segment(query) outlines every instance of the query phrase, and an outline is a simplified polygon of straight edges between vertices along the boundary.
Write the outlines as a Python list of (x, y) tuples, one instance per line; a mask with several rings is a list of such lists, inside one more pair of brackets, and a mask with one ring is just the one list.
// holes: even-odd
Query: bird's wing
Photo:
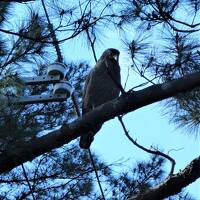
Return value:
[(87, 89), (88, 86), (91, 79), (91, 75), (93, 71), (93, 69), (92, 69), (89, 74), (88, 74), (86, 79), (84, 88), (82, 98), (82, 114), (86, 113), (85, 112), (84, 103), (85, 105), (84, 100), (85, 102), (85, 97)]

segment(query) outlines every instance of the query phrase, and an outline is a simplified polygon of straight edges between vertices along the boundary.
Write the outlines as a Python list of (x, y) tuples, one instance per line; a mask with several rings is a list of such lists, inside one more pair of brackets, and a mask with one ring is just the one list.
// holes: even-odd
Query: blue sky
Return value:
[[(152, 145), (160, 147), (166, 154), (170, 151), (169, 155), (175, 159), (177, 163), (175, 169), (176, 172), (183, 168), (193, 159), (199, 155), (200, 151), (199, 139), (189, 135), (185, 129), (176, 129), (174, 125), (169, 123), (169, 116), (167, 115), (163, 116), (164, 107), (162, 107), (162, 103), (157, 103), (147, 106), (128, 114), (124, 117), (124, 121), (128, 130), (129, 130), (132, 137), (138, 141), (142, 145), (149, 147)], [(128, 166), (132, 166), (136, 161), (148, 159), (149, 155), (141, 150), (132, 145), (124, 135), (123, 131), (117, 119), (113, 119), (105, 123), (102, 128), (96, 136), (91, 149), (99, 154), (101, 158), (105, 160), (108, 164), (111, 163), (123, 160), (128, 160), (126, 164)], [(128, 68), (131, 64), (130, 60), (124, 49), (121, 40), (121, 34), (115, 29), (109, 30), (105, 29), (106, 34), (101, 37), (101, 42), (96, 45), (97, 58), (99, 57), (104, 50), (111, 47), (119, 49), (121, 53), (120, 57), (120, 61), (122, 81), (122, 86), (126, 80)], [(92, 52), (84, 41), (82, 37), (79, 37), (62, 44), (62, 51), (66, 61), (73, 61), (77, 62), (82, 61), (88, 61), (93, 67), (95, 64), (93, 57)], [(137, 74), (130, 70), (130, 74), (128, 82), (127, 89), (145, 82)], [(200, 185), (200, 181), (196, 181), (195, 183), (191, 184), (188, 188), (192, 195), (198, 199), (200, 199), (200, 188), (198, 189)], [(135, 36), (135, 30), (130, 28), (129, 27), (128, 36), (130, 38)], [(169, 163), (165, 169), (169, 169)]]
[[(130, 131), (130, 135), (140, 144), (150, 148), (151, 145), (161, 148), (167, 155), (167, 153), (176, 160), (175, 172), (179, 172), (179, 170), (183, 169), (195, 158), (199, 156), (200, 150), (199, 138), (195, 138), (194, 135), (187, 133), (186, 129), (177, 129), (175, 125), (169, 123), (169, 115), (163, 115), (166, 108), (162, 106), (164, 104), (160, 102), (142, 108), (128, 114), (124, 117), (124, 121), (128, 130)], [(124, 165), (131, 166), (139, 160), (144, 160), (149, 158), (149, 155), (131, 144), (124, 134), (120, 124), (116, 118), (105, 123), (102, 128), (95, 137), (95, 139), (92, 145), (92, 151), (97, 152), (100, 156), (103, 159), (108, 163), (127, 161)], [(103, 37), (101, 44), (97, 45), (96, 48), (97, 56), (100, 57), (101, 53), (106, 49), (112, 47), (119, 49), (121, 53), (120, 56), (120, 60), (122, 83), (124, 85), (127, 76), (128, 68), (131, 64), (130, 58), (124, 50), (124, 46), (119, 38), (122, 37), (115, 31), (107, 31), (107, 35)], [(74, 42), (63, 45), (63, 52), (65, 52), (66, 58), (76, 62), (79, 60), (87, 60), (93, 67), (95, 64), (92, 53), (90, 49), (86, 50), (88, 45), (76, 38)], [(144, 82), (144, 80), (131, 70), (130, 70), (129, 79), (127, 85), (127, 90)], [(186, 188), (197, 200), (200, 199), (200, 179)], [(170, 163), (167, 161), (166, 170), (170, 171)], [(76, 52), (72, 57), (70, 52)], [(69, 47), (65, 50), (65, 45)], [(134, 36), (134, 30), (131, 35)]]

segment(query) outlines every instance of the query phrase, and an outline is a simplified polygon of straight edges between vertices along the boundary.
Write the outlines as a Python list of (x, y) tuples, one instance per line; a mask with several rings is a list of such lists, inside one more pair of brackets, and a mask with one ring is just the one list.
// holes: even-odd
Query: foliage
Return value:
[[(131, 69), (138, 73), (146, 82), (138, 87), (148, 84), (154, 84), (173, 80), (200, 70), (200, 46), (198, 38), (199, 26), (199, 11), (200, 5), (199, 1), (187, 0), (182, 1), (174, 0), (151, 0), (147, 1), (127, 0), (111, 0), (99, 1), (95, 0), (81, 1), (60, 1), (49, 0), (47, 4), (48, 13), (62, 51), (62, 43), (69, 41), (73, 41), (78, 38), (90, 47), (96, 60), (95, 48), (101, 41), (103, 35), (108, 30), (115, 29), (124, 35), (123, 42), (127, 52), (130, 56), (132, 63)], [(39, 9), (41, 3), (36, 0), (29, 5), (29, 1), (24, 1), (28, 4), (22, 4), (22, 12), (15, 13), (19, 4), (0, 2), (0, 99), (4, 98), (0, 103), (0, 154), (6, 151), (10, 146), (23, 141), (29, 141), (62, 125), (63, 121), (70, 122), (76, 118), (72, 102), (69, 98), (65, 102), (44, 104), (16, 105), (10, 103), (9, 98), (24, 95), (30, 95), (52, 93), (53, 85), (42, 85), (26, 87), (20, 79), (21, 76), (37, 76), (46, 74), (48, 64), (57, 61), (57, 56), (53, 47), (57, 44), (51, 40), (52, 33), (49, 32), (49, 25), (44, 12)], [(78, 149), (76, 143), (45, 154), (25, 165), (30, 183), (36, 199), (81, 199), (85, 196), (89, 199), (101, 199), (100, 195), (97, 189), (92, 167), (87, 153)], [(164, 159), (155, 155), (145, 162), (138, 162), (136, 166), (117, 175), (112, 171), (112, 167), (101, 161), (95, 154), (94, 159), (98, 169), (100, 177), (104, 182), (103, 187), (108, 199), (125, 199), (133, 195), (145, 192), (151, 187), (161, 183), (164, 179)], [(181, 126), (188, 126), (190, 131), (194, 130), (198, 131), (200, 122), (200, 93), (198, 88), (186, 94), (178, 94), (173, 98), (166, 102), (172, 121)], [(0, 199), (31, 199), (31, 192), (20, 166), (10, 172), (1, 176), (0, 181), (2, 185)], [(68, 80), (73, 85), (79, 107), (81, 107), (81, 100), (83, 85), (90, 66), (85, 61), (74, 63), (67, 61), (64, 56), (64, 61), (67, 67)], [(189, 194), (183, 192), (168, 199), (192, 200)], [(139, 34), (134, 37), (130, 36), (131, 27), (135, 27)], [(183, 22), (180, 12), (185, 12), (185, 19)], [(17, 24), (13, 25), (16, 18)], [(156, 42), (155, 38), (160, 38)]]
[[(199, 30), (198, 17), (199, 9), (199, 3), (196, 1), (182, 1), (184, 2), (176, 1), (132, 1), (126, 0), (127, 6), (121, 10), (122, 14), (120, 24), (120, 28), (128, 24), (132, 25), (133, 23), (138, 26), (138, 29), (141, 29), (150, 36), (146, 40), (146, 36), (134, 39), (126, 44), (128, 50), (133, 62), (132, 68), (135, 71), (149, 83), (154, 84), (158, 82), (164, 82), (176, 79), (189, 74), (200, 71), (200, 56), (199, 51), (200, 45), (197, 33)], [(200, 114), (199, 101), (199, 89), (196, 89), (184, 95), (180, 94), (166, 102), (166, 107), (169, 111), (171, 120), (180, 127), (187, 127), (189, 132), (198, 132), (200, 123), (199, 118)], [(178, 14), (185, 11), (185, 5), (188, 11), (184, 13), (185, 20), (184, 22)], [(189, 15), (189, 11), (195, 12), (193, 16)], [(154, 46), (150, 45), (151, 41), (155, 43)], [(138, 61), (142, 53), (143, 58)], [(158, 41), (153, 41), (155, 36)], [(189, 23), (191, 19), (193, 23)], [(150, 75), (151, 79), (148, 78)]]
[[(88, 152), (80, 151), (77, 145), (71, 145), (44, 155), (34, 160), (30, 165), (26, 164), (26, 171), (36, 198), (39, 199), (81, 199), (85, 197), (88, 199), (100, 199), (101, 197), (95, 185), (93, 169), (89, 161)], [(95, 161), (101, 180), (104, 180), (104, 192), (106, 195), (106, 199), (126, 199), (132, 195), (147, 191), (151, 187), (159, 183), (161, 183), (164, 178), (165, 172), (162, 170), (165, 162), (162, 157), (153, 156), (147, 161), (143, 162), (143, 161), (138, 162), (136, 166), (118, 174), (114, 171), (112, 171), (112, 165), (108, 166), (97, 158), (95, 154), (93, 154)], [(27, 199), (31, 198), (31, 194), (22, 170), (20, 166), (7, 174), (0, 177), (0, 182), (4, 189), (3, 188), (2, 196), (7, 199)], [(180, 194), (169, 198), (169, 200), (177, 199), (184, 200), (194, 200), (188, 193), (182, 192)], [(115, 168), (120, 167), (122, 163), (115, 165)]]
[(149, 160), (150, 161), (143, 162), (139, 162), (132, 168), (127, 171), (121, 173), (116, 177), (112, 177), (114, 178), (110, 179), (110, 184), (113, 188), (112, 193), (112, 197), (115, 199), (126, 199), (133, 195), (147, 191), (151, 186), (155, 185), (160, 182), (163, 178), (164, 176), (164, 172), (162, 168), (164, 164), (164, 159), (160, 157), (156, 156), (152, 156)]
[[(36, 198), (39, 199), (80, 199), (85, 196), (91, 197), (93, 196), (92, 191), (94, 190), (94, 186), (95, 182), (93, 181), (94, 177), (92, 166), (91, 166), (87, 152), (80, 151), (77, 145), (70, 145), (70, 146), (45, 154), (36, 159), (30, 164), (26, 164), (26, 172), (27, 174)], [(21, 166), (20, 166), (5, 175), (0, 177), (0, 182), (3, 187), (4, 195), (6, 199), (27, 199), (31, 198), (31, 194), (26, 182)], [(110, 169), (103, 163), (97, 159), (95, 159), (97, 167), (101, 170), (102, 176), (106, 176), (105, 175), (104, 171), (109, 171)]]

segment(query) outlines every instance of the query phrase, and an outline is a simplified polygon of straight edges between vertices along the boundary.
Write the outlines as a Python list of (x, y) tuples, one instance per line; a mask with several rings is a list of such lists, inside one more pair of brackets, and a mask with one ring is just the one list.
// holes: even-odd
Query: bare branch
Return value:
[(130, 136), (126, 128), (121, 116), (119, 117), (118, 118), (121, 124), (125, 134), (128, 139), (136, 146), (146, 152), (152, 154), (162, 156), (164, 158), (168, 159), (171, 163), (171, 169), (169, 175), (170, 177), (173, 174), (176, 162), (175, 161), (173, 158), (166, 154), (165, 154), (157, 149), (153, 150), (147, 148), (141, 145), (135, 140)]

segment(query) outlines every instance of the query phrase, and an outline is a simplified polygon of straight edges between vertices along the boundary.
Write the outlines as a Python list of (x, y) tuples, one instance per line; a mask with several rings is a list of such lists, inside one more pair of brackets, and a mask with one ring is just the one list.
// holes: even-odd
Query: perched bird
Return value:
[[(105, 50), (100, 58), (97, 62), (95, 66), (90, 72), (86, 80), (86, 81), (83, 93), (83, 98), (82, 113), (83, 115), (88, 112), (92, 110), (96, 107), (119, 96), (121, 83), (120, 71), (120, 67), (118, 61), (119, 56), (120, 52), (116, 49), (110, 48), (106, 50)], [(102, 125), (103, 124), (98, 124), (94, 129), (87, 134), (81, 136), (80, 141), (80, 147), (85, 149), (89, 148), (94, 138), (94, 136), (100, 129)]]

